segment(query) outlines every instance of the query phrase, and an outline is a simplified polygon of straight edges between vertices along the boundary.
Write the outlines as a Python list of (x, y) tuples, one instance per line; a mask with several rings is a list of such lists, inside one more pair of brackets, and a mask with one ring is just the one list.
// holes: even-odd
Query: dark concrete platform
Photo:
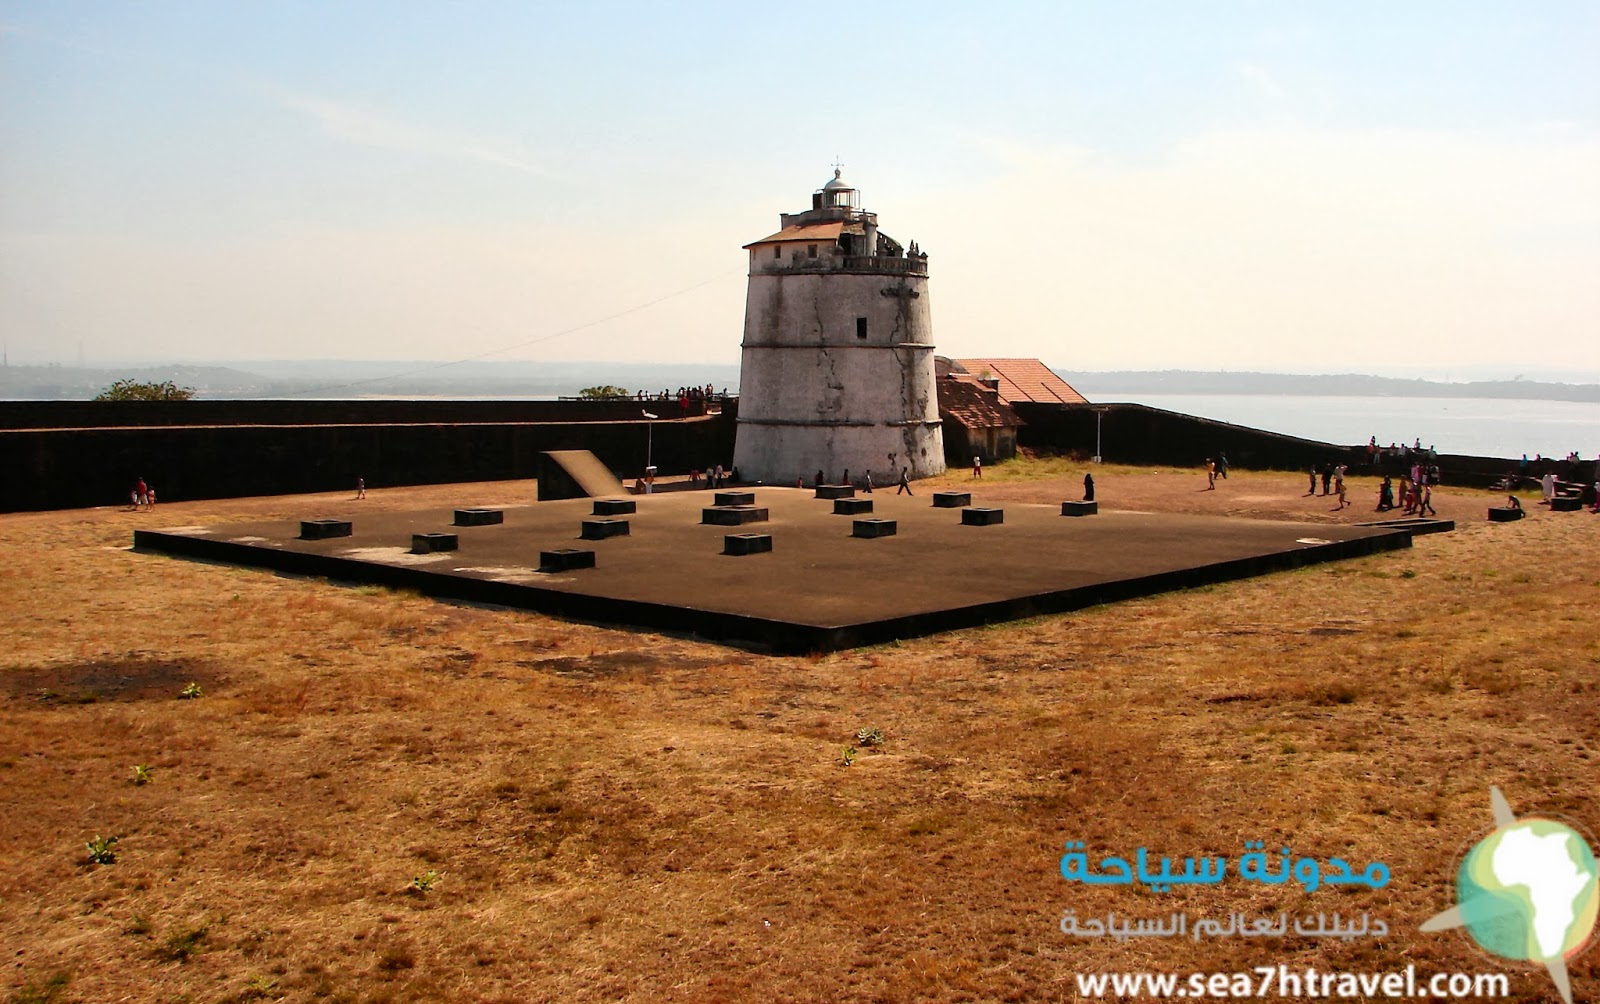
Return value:
[(1525, 514), (1523, 509), (1510, 507), (1491, 507), (1487, 510), (1488, 520), (1492, 522), (1508, 522), (1522, 519)]
[(877, 518), (872, 519), (855, 520), (852, 525), (852, 536), (858, 538), (865, 538), (869, 539), (896, 536), (898, 531), (898, 525), (897, 520)]
[(701, 522), (706, 525), (729, 526), (736, 526), (754, 522), (766, 522), (769, 518), (769, 509), (765, 507), (745, 506), (719, 506), (702, 508)]
[(815, 498), (829, 500), (853, 497), (855, 493), (854, 487), (849, 485), (818, 485), (815, 489)]
[(770, 534), (745, 533), (724, 535), (724, 543), (723, 554), (727, 555), (742, 556), (761, 553), (770, 553), (772, 549), (772, 538)]
[(451, 533), (435, 532), (413, 534), (411, 552), (419, 554), (455, 551), (459, 548), (459, 536)]
[(1361, 523), (1356, 525), (1363, 527), (1395, 529), (1402, 530), (1414, 536), (1453, 531), (1455, 527), (1454, 521), (1423, 517), (1404, 517), (1402, 518)]
[(860, 498), (842, 498), (834, 500), (832, 512), (836, 515), (862, 515), (874, 512), (873, 500)]
[(963, 525), (980, 526), (1000, 525), (1004, 523), (1004, 510), (1000, 509), (977, 507), (968, 507), (963, 509), (961, 513)]
[(540, 563), (536, 570), (539, 573), (555, 573), (572, 570), (596, 567), (596, 556), (593, 550), (573, 549), (568, 548), (540, 552)]
[(637, 509), (636, 499), (598, 499), (593, 502), (592, 515), (599, 516), (609, 516), (630, 515), (636, 513)]
[(1581, 497), (1576, 496), (1558, 496), (1550, 500), (1550, 512), (1576, 512), (1582, 509)]
[(319, 540), (353, 536), (353, 523), (348, 520), (324, 519), (314, 519), (300, 522), (300, 538), (306, 540)]
[(430, 595), (523, 608), (584, 620), (682, 633), (778, 651), (826, 651), (1082, 607), (1410, 546), (1413, 533), (1432, 532), (1439, 522), (1408, 520), (1392, 527), (1286, 522), (1104, 510), (1094, 519), (1062, 519), (1057, 505), (1007, 504), (1004, 532), (973, 532), (922, 498), (879, 494), (875, 514), (896, 521), (899, 535), (864, 541), (847, 535), (829, 507), (817, 506), (810, 490), (763, 488), (762, 500), (783, 546), (758, 560), (729, 562), (722, 556), (727, 529), (700, 523), (704, 496), (693, 491), (640, 497), (633, 536), (610, 539), (598, 566), (593, 551), (572, 553), (574, 526), (588, 514), (592, 499), (579, 499), (506, 507), (503, 525), (473, 529), (465, 551), (411, 555), (411, 537), (448, 525), (452, 509), (380, 513), (352, 503), (326, 514), (346, 519), (359, 512), (363, 533), (352, 539), (298, 540), (299, 522), (283, 520), (135, 532), (137, 549), (412, 590)]
[(503, 510), (497, 509), (474, 508), (455, 510), (454, 515), (453, 526), (481, 526), (498, 525), (503, 523), (504, 515)]
[(1098, 502), (1092, 501), (1069, 501), (1061, 502), (1061, 515), (1075, 517), (1093, 515), (1098, 514)]
[(938, 508), (960, 508), (972, 505), (972, 497), (970, 492), (945, 491), (934, 493), (932, 497), (932, 506)]
[(631, 527), (629, 519), (592, 519), (582, 521), (580, 535), (582, 539), (591, 540), (598, 540), (631, 535)]
[(751, 491), (719, 491), (714, 493), (713, 504), (717, 507), (740, 506), (755, 506), (755, 493)]

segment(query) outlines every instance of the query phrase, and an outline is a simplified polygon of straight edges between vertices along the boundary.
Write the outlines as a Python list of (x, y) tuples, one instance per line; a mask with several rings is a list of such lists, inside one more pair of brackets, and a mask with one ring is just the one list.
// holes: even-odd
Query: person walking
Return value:
[(1332, 480), (1333, 468), (1332, 464), (1324, 463), (1320, 469), (1322, 496), (1330, 495), (1330, 485)]
[(1228, 479), (1228, 462), (1225, 453), (1219, 453), (1217, 468), (1219, 476), (1223, 479)]
[(897, 496), (902, 493), (910, 495), (914, 495), (910, 487), (909, 483), (907, 467), (902, 467), (898, 483)]
[(1425, 515), (1437, 516), (1437, 512), (1431, 504), (1431, 485), (1424, 483), (1419, 490), (1418, 502), (1416, 514), (1419, 518)]
[(358, 476), (357, 481), (357, 493), (355, 497), (358, 501), (367, 497), (365, 481), (363, 476)]
[(982, 463), (981, 456), (975, 454), (973, 457), (972, 476), (973, 479), (982, 479)]
[(1309, 480), (1307, 496), (1313, 496), (1316, 494), (1317, 486), (1317, 466), (1314, 464), (1310, 466), (1308, 476)]
[(874, 489), (874, 483), (871, 469), (868, 469), (865, 476), (864, 485), (864, 494), (872, 494)]
[(1215, 490), (1216, 470), (1216, 466), (1213, 460), (1206, 458), (1206, 471), (1208, 479), (1208, 490)]

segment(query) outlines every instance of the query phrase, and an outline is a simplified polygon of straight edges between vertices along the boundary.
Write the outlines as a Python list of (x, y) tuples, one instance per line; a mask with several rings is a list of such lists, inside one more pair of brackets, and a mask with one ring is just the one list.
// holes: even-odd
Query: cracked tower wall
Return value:
[(855, 191), (840, 181), (836, 178), (813, 196), (813, 211), (782, 217), (783, 231), (748, 246), (751, 259), (740, 376), (740, 410), (734, 461), (744, 478), (782, 484), (813, 480), (818, 469), (835, 481), (848, 469), (857, 481), (870, 469), (879, 484), (894, 481), (903, 465), (916, 478), (944, 470), (942, 428), (937, 408), (926, 259), (913, 244), (909, 253), (877, 230), (876, 217), (855, 207)]

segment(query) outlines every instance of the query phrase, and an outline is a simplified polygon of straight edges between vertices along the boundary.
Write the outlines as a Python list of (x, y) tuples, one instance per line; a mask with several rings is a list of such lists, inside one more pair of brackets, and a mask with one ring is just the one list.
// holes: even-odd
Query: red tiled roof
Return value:
[(995, 393), (969, 377), (954, 375), (936, 380), (938, 404), (941, 419), (954, 418), (966, 429), (975, 429), (1002, 427), (1016, 427), (1024, 424), (1019, 415)]
[(845, 227), (842, 221), (835, 221), (787, 227), (775, 234), (743, 246), (746, 249), (763, 244), (790, 241), (818, 241), (837, 240)]
[(1053, 403), (1089, 403), (1083, 396), (1037, 359), (997, 358), (974, 358), (953, 360), (975, 378), (987, 374), (999, 379), (1000, 396), (1005, 402), (1026, 401)]

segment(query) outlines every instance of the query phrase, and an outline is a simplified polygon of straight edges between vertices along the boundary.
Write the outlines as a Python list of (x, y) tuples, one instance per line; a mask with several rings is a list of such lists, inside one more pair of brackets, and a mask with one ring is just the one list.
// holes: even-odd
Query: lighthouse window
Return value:
[(856, 338), (865, 340), (868, 336), (868, 319), (865, 317), (856, 317)]
[(807, 258), (817, 258), (818, 245), (814, 244), (810, 244), (807, 248)]

